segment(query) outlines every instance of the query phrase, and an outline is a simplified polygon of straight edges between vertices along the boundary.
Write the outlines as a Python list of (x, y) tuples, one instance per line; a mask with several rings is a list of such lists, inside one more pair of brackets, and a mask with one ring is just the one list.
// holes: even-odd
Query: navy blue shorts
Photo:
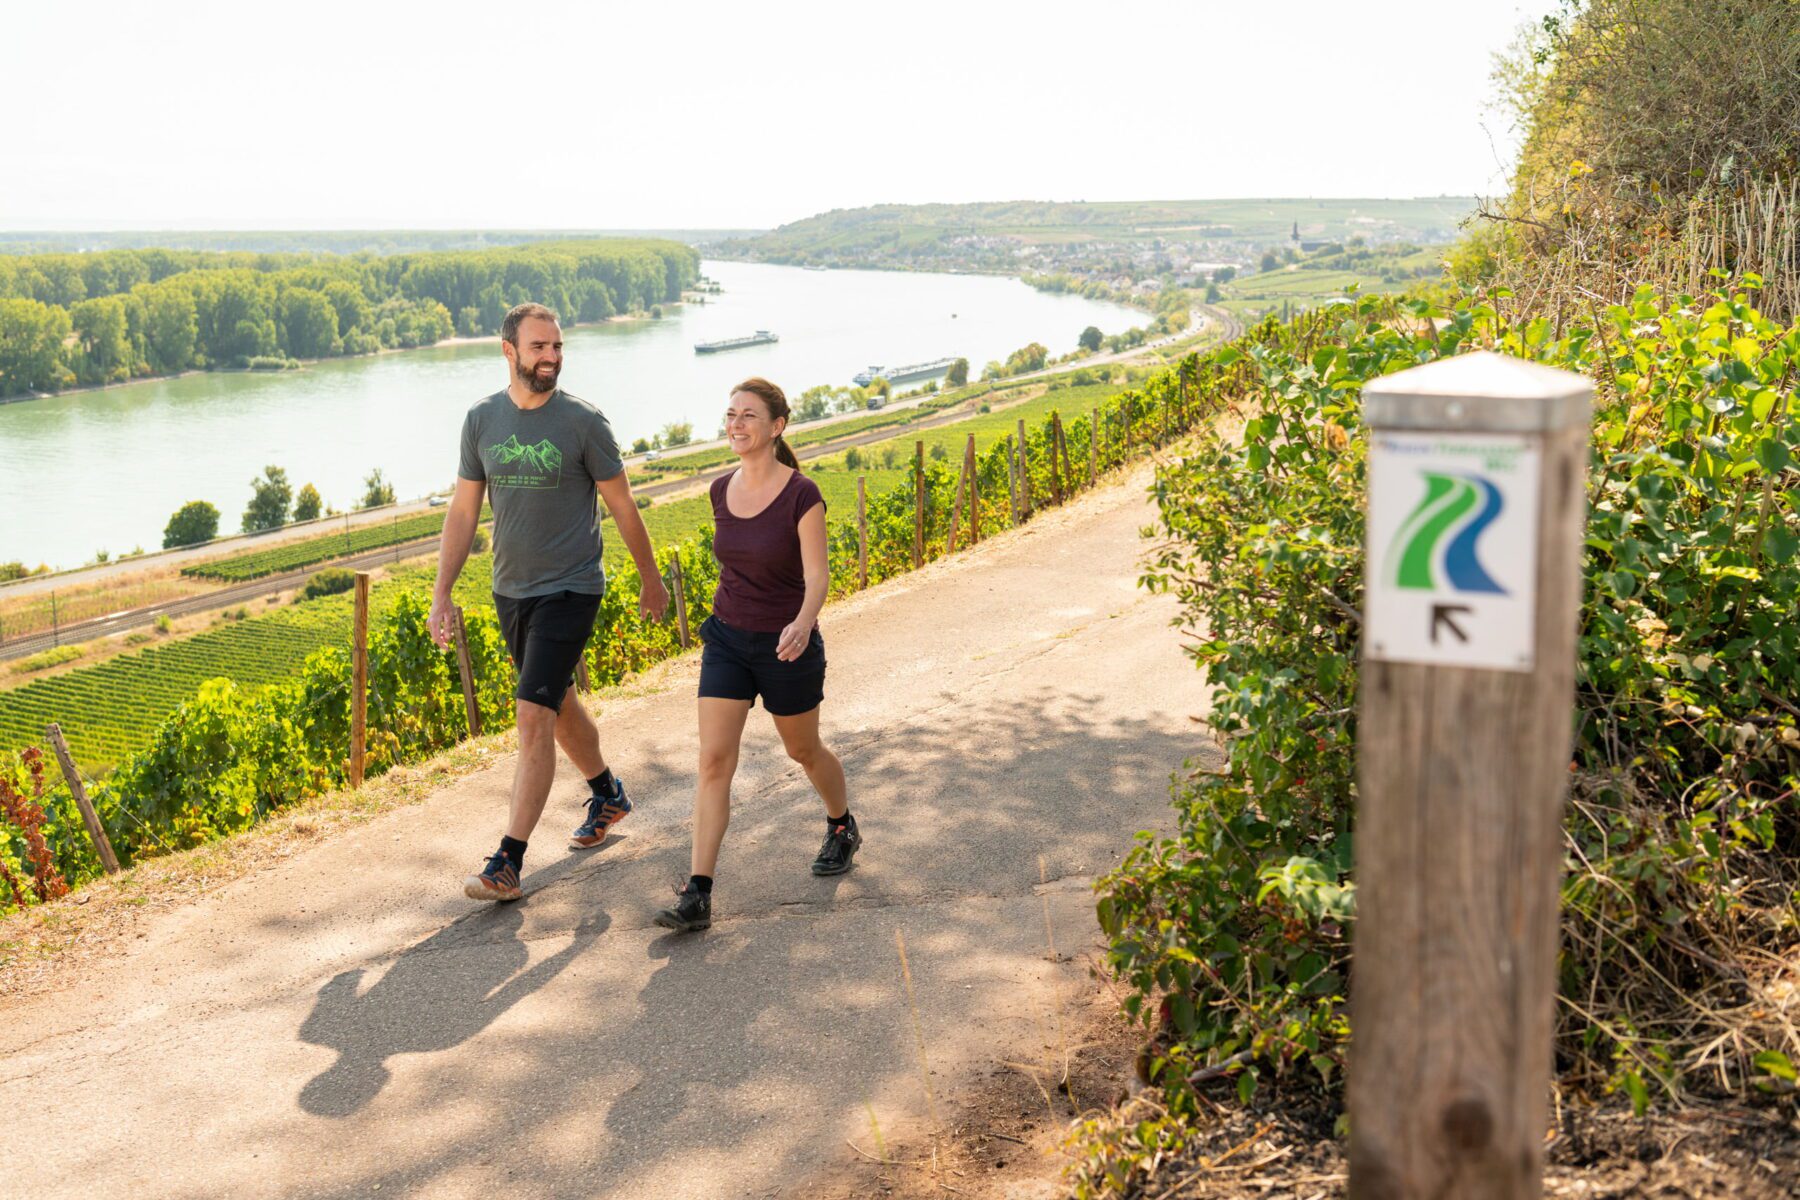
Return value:
[(565, 591), (543, 596), (518, 599), (494, 594), (496, 613), (506, 647), (519, 675), (514, 697), (558, 711), (564, 697), (574, 683), (576, 664), (591, 637), (602, 597), (594, 594)]
[(815, 627), (806, 648), (796, 661), (782, 661), (776, 654), (780, 634), (743, 630), (729, 625), (714, 616), (709, 616), (698, 631), (704, 643), (698, 696), (754, 702), (760, 694), (765, 708), (772, 716), (796, 716), (816, 709), (822, 704), (826, 662), (822, 636)]

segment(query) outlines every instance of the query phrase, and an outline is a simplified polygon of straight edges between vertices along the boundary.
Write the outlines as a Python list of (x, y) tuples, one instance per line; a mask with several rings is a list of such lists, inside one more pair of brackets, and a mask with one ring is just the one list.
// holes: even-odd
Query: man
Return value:
[(604, 587), (597, 495), (605, 504), (642, 578), (638, 610), (647, 619), (660, 618), (669, 602), (608, 421), (596, 408), (556, 387), (564, 350), (558, 317), (542, 304), (522, 304), (509, 311), (501, 326), (502, 350), (511, 372), (509, 387), (474, 404), (465, 418), (456, 490), (444, 525), (429, 630), (438, 645), (448, 645), (454, 584), (470, 550), (486, 492), (494, 514), (493, 592), (500, 628), (519, 677), (514, 699), (520, 744), (505, 836), (483, 869), (465, 880), (466, 896), (504, 902), (521, 897), (520, 875), (529, 838), (544, 809), (554, 772), (558, 744), (590, 784), (587, 818), (570, 839), (578, 849), (597, 845), (632, 806), (601, 753), (597, 726), (574, 692), (574, 670), (593, 630)]

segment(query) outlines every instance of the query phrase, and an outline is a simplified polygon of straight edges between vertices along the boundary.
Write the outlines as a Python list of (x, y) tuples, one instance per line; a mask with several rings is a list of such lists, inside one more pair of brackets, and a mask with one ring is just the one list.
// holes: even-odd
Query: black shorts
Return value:
[(760, 693), (765, 709), (773, 716), (795, 716), (811, 711), (822, 703), (826, 661), (823, 639), (816, 627), (799, 659), (784, 662), (775, 654), (780, 634), (741, 630), (710, 615), (698, 631), (704, 643), (698, 696), (753, 701)]
[(562, 700), (574, 682), (576, 665), (591, 636), (601, 601), (600, 595), (564, 591), (547, 595), (518, 599), (494, 594), (496, 611), (504, 642), (519, 674), (515, 698), (559, 711)]

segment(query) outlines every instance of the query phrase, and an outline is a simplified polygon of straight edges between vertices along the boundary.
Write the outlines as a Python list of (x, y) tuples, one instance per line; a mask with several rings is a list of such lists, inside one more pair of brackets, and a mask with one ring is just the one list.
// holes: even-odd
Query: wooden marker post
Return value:
[(859, 475), (857, 481), (858, 574), (858, 590), (866, 589), (868, 585), (868, 545), (866, 507), (866, 476)]
[(1358, 902), (1349, 1075), (1350, 1196), (1359, 1200), (1522, 1200), (1540, 1195), (1554, 1007), (1562, 817), (1571, 750), (1591, 385), (1582, 377), (1518, 359), (1477, 351), (1374, 380), (1363, 392), (1369, 434), (1368, 584), (1364, 611), (1355, 857)]
[(477, 694), (473, 677), (472, 662), (467, 643), (464, 611), (459, 604), (453, 607), (453, 635), (469, 735), (480, 737), (482, 730)]
[(119, 872), (121, 868), (110, 841), (86, 791), (85, 784), (74, 762), (59, 723), (50, 723), (46, 729), (46, 734), (83, 821), (93, 842), (104, 869), (109, 874)]
[(1028, 466), (1026, 429), (1024, 421), (1021, 417), (1018, 421), (1018, 466), (1020, 482), (1020, 499), (1022, 516), (1028, 519), (1033, 512), (1030, 476)]
[(924, 451), (923, 440), (916, 441), (915, 456), (915, 535), (913, 547), (913, 568), (917, 569), (923, 564), (924, 532), (924, 494), (923, 473)]
[(368, 620), (370, 577), (369, 572), (356, 572), (355, 577), (353, 643), (353, 662), (351, 739), (349, 767), (351, 789), (361, 788), (364, 778), (368, 668)]

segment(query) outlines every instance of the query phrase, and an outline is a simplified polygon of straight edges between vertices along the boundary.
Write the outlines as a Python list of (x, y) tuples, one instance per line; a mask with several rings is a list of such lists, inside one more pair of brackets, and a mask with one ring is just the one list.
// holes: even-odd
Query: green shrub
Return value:
[(11, 665), (11, 672), (17, 674), (26, 674), (47, 669), (82, 657), (88, 647), (81, 645), (63, 645), (24, 657)]
[(355, 572), (342, 568), (329, 568), (313, 574), (300, 591), (299, 598), (303, 600), (336, 594), (351, 590), (355, 585)]
[[(1333, 1086), (1341, 1078), (1347, 1022), (1358, 620), (1362, 600), (1364, 460), (1359, 398), (1364, 381), (1457, 351), (1468, 340), (1586, 374), (1597, 381), (1572, 804), (1565, 832), (1571, 870), (1565, 882), (1557, 1055), (1564, 1079), (1592, 1092), (1622, 1089), (1641, 1105), (1656, 1093), (1778, 1085), (1794, 1047), (1785, 1028), (1746, 1002), (1746, 963), (1791, 947), (1793, 880), (1800, 875), (1800, 738), (1789, 698), (1800, 694), (1800, 473), (1800, 426), (1790, 412), (1800, 333), (1765, 321), (1743, 293), (1665, 300), (1644, 293), (1595, 322), (1501, 321), (1491, 305), (1466, 297), (1451, 311), (1372, 298), (1255, 330), (1247, 347), (1215, 356), (1250, 419), (1236, 444), (1208, 435), (1192, 457), (1158, 474), (1163, 542), (1148, 582), (1179, 596), (1193, 655), (1214, 686), (1211, 720), (1225, 742), (1225, 770), (1181, 775), (1174, 797), (1179, 834), (1141, 840), (1100, 889), (1112, 964), (1133, 988), (1126, 1007), (1154, 1032), (1153, 1070), (1175, 1109), (1192, 1105), (1184, 1081), (1195, 1067), (1245, 1055), (1239, 1087), (1254, 1089), (1258, 1072), (1306, 1072)], [(1411, 334), (1427, 316), (1448, 322), (1435, 334)]]

